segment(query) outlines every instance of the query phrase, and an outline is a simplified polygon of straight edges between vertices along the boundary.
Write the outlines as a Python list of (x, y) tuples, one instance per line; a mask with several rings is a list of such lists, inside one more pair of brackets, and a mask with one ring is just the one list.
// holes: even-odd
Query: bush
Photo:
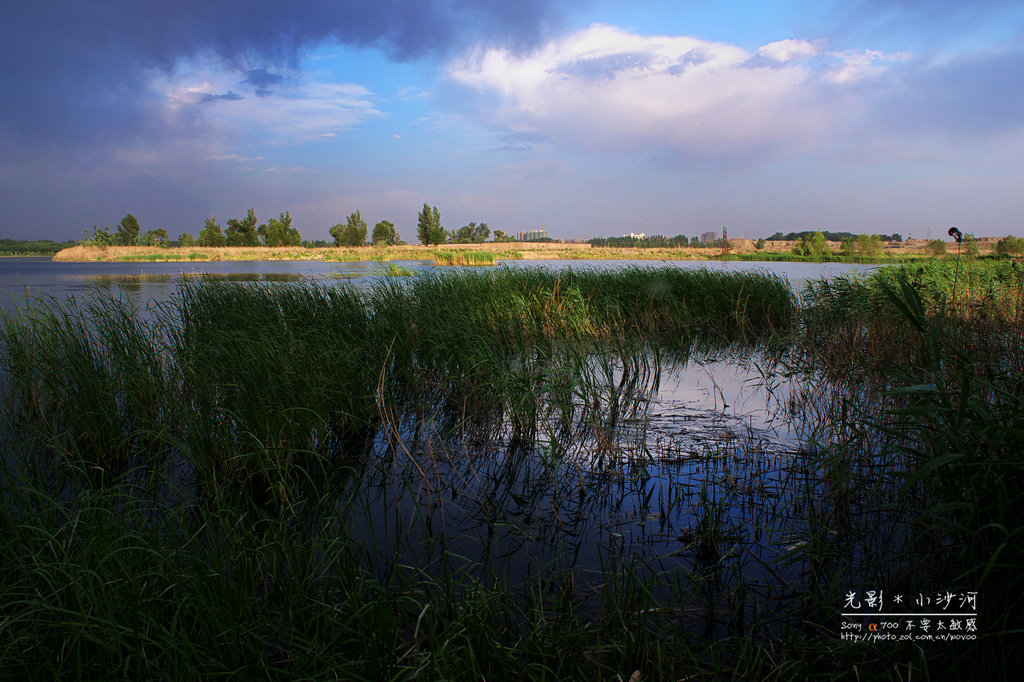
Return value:
[(999, 254), (1010, 255), (1008, 254), (1024, 255), (1024, 239), (1017, 237), (1008, 235), (1008, 236), (998, 241), (995, 247), (995, 252)]

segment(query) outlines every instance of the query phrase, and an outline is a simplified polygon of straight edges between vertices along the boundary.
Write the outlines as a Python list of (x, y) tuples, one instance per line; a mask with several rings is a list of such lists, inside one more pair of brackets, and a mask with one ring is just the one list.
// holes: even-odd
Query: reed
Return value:
[(470, 266), (495, 265), (495, 253), (488, 251), (462, 250), (454, 251), (443, 251), (439, 250), (434, 252), (435, 264), (439, 266)]
[[(1014, 639), (1021, 616), (1021, 356), (1010, 285), (998, 308), (942, 306), (942, 288), (886, 277), (816, 283), (797, 302), (785, 281), (770, 275), (645, 268), (608, 272), (495, 268), (375, 279), (362, 289), (343, 283), (182, 279), (172, 302), (142, 310), (108, 296), (76, 301), (47, 300), (0, 313), (3, 453), (0, 480), (0, 670), (5, 676), (93, 679), (239, 675), (368, 679), (571, 679), (792, 678), (843, 678), (852, 668), (881, 680), (931, 674), (966, 680), (979, 670), (1006, 677), (1021, 657)], [(727, 432), (684, 447), (677, 431), (655, 440), (648, 429), (660, 382), (676, 362), (754, 346), (772, 382), (780, 337), (789, 340), (780, 370), (800, 376), (782, 401), (805, 436), (800, 451), (775, 451), (755, 438)], [(844, 590), (868, 585), (886, 589), (975, 589), (984, 595), (985, 640), (977, 647), (848, 644), (840, 639), (835, 617)]]

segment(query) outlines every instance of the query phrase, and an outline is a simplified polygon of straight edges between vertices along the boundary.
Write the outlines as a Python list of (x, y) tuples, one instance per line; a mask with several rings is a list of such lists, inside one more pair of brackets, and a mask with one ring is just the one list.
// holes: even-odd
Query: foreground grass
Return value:
[[(451, 679), (644, 679), (1007, 677), (1020, 660), (1022, 494), (1021, 345), (1010, 278), (996, 307), (942, 305), (944, 270), (813, 285), (799, 311), (785, 282), (767, 274), (636, 268), (614, 273), (489, 270), (381, 280), (367, 290), (307, 283), (185, 283), (173, 304), (144, 314), (107, 297), (87, 304), (49, 302), (5, 316), (2, 335), (5, 446), (0, 513), (0, 666), (8, 676), (131, 679), (253, 675), (270, 678)], [(623, 424), (642, 424), (663, 363), (713, 346), (771, 345), (788, 335), (791, 369), (811, 376), (792, 406), (818, 428), (781, 476), (760, 470), (756, 450), (707, 459), (682, 550), (692, 557), (687, 570), (673, 569), (667, 557), (602, 543), (599, 568), (582, 570), (573, 563), (579, 523), (648, 495), (640, 517), (686, 501), (651, 502), (645, 441), (627, 453)], [(845, 590), (876, 588), (891, 592), (917, 590), (977, 590), (983, 598), (980, 641), (967, 646), (843, 642), (836, 617)], [(789, 547), (753, 580), (749, 539), (782, 532)], [(451, 530), (444, 517), (471, 512), (481, 530)], [(525, 567), (496, 539), (528, 548)], [(956, 270), (950, 302), (969, 297)], [(732, 520), (745, 507), (758, 509), (745, 527)], [(497, 544), (478, 564), (464, 553)]]
[[(510, 582), (500, 564), (484, 572), (407, 564), (402, 552), (351, 539), (352, 530), (372, 517), (365, 487), (345, 483), (412, 458), (416, 469), (440, 466), (430, 448), (491, 435), (525, 448), (555, 419), (567, 438), (597, 428), (610, 434), (631, 403), (617, 371), (645, 376), (650, 350), (661, 345), (683, 354), (696, 343), (754, 338), (790, 326), (795, 302), (784, 282), (769, 275), (725, 275), (689, 271), (629, 270), (612, 276), (525, 270), (386, 279), (368, 291), (318, 284), (284, 285), (183, 282), (175, 304), (141, 315), (125, 302), (104, 297), (84, 306), (50, 301), (5, 316), (2, 339), (5, 447), (0, 518), (0, 652), (4, 674), (85, 679), (171, 678), (251, 673), (274, 677), (333, 675), (347, 679), (522, 679), (615, 679), (642, 668), (651, 676), (670, 676), (697, 660), (667, 621), (650, 610), (652, 580), (680, 590), (672, 576), (652, 577), (610, 552), (596, 606), (584, 617), (578, 580), (557, 558), (542, 562)], [(415, 527), (430, 518), (425, 506)]]
[[(840, 462), (850, 462), (866, 435), (874, 438), (869, 450), (877, 458), (889, 458), (887, 499), (876, 503), (900, 510), (909, 531), (900, 551), (889, 556), (890, 588), (979, 594), (979, 622), (985, 630), (976, 646), (955, 648), (938, 658), (954, 666), (948, 673), (966, 679), (970, 670), (988, 670), (987, 677), (1008, 677), (1024, 660), (1024, 600), (1021, 596), (1021, 571), (1024, 564), (1024, 352), (1024, 270), (1009, 261), (975, 261), (950, 259), (881, 270), (867, 278), (847, 278), (812, 284), (805, 296), (804, 362), (814, 363), (841, 385), (866, 384), (874, 387), (870, 393), (842, 406), (843, 411), (860, 412), (858, 419), (843, 419), (853, 427), (827, 450)], [(854, 485), (849, 472), (836, 476), (833, 463), (831, 488), (846, 495), (871, 494), (866, 484)]]

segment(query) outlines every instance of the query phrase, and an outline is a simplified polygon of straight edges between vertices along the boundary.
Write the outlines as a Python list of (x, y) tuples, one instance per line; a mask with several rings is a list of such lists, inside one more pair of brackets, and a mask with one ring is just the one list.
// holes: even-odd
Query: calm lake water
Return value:
[[(285, 281), (307, 279), (344, 279), (358, 284), (382, 275), (389, 263), (366, 262), (332, 263), (317, 261), (234, 261), (181, 263), (53, 262), (46, 258), (1, 258), (0, 263), (0, 295), (6, 308), (13, 300), (24, 300), (26, 293), (64, 298), (81, 296), (97, 290), (105, 290), (115, 294), (124, 293), (136, 302), (144, 304), (151, 300), (164, 300), (172, 295), (178, 276), (205, 274), (241, 280)], [(701, 268), (725, 271), (763, 270), (785, 276), (797, 293), (808, 280), (832, 277), (851, 272), (869, 272), (878, 266), (835, 263), (784, 263), (723, 261), (544, 260), (540, 261), (500, 261), (497, 267), (525, 268), (532, 267), (563, 269), (613, 269), (634, 266), (648, 267)], [(433, 261), (391, 261), (397, 266), (416, 271), (434, 269)]]

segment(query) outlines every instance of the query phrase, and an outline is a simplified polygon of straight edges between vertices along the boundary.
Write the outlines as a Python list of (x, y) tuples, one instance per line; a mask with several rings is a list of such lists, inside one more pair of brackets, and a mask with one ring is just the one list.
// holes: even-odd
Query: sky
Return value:
[(439, 208), (445, 228), (456, 229), (474, 220), (509, 233), (544, 227), (553, 238), (586, 238), (636, 233), (691, 236), (728, 227), (730, 237), (764, 238), (778, 231), (824, 230), (938, 239), (952, 226), (982, 238), (1024, 234), (1024, 4), (1016, 0), (846, 0), (842, 2), (710, 0), (183, 0), (168, 4), (127, 0), (8, 0), (0, 5), (0, 177), (0, 238), (78, 240), (95, 225), (113, 227), (129, 212), (147, 229), (197, 235), (207, 218), (241, 218), (253, 207), (262, 222), (287, 211), (305, 240), (329, 239), (328, 229), (358, 210), (370, 226), (389, 219), (404, 239), (414, 243), (417, 214), (425, 203)]

